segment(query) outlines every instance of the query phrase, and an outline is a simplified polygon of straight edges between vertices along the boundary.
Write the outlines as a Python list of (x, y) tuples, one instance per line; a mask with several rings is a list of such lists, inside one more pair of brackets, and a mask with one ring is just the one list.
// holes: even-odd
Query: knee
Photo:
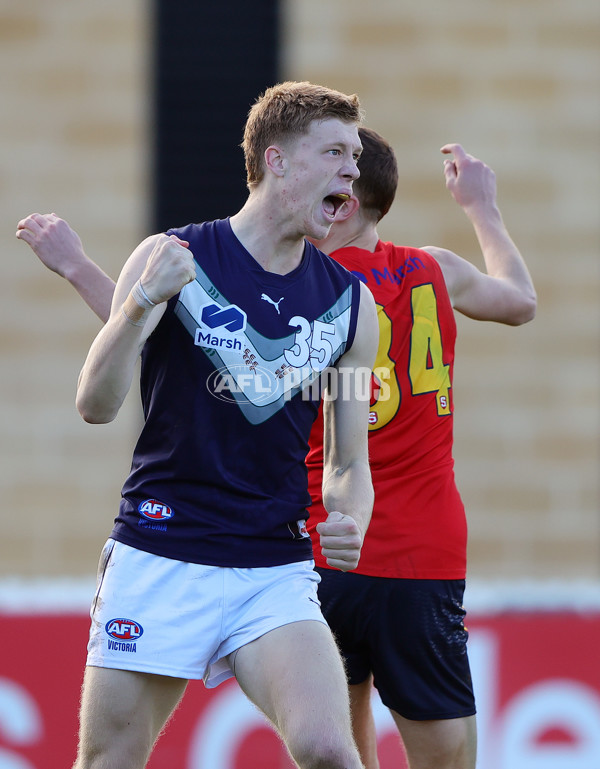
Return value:
[(307, 741), (293, 749), (292, 756), (301, 769), (361, 769), (362, 765), (356, 748), (351, 737), (344, 742), (333, 740), (328, 737), (323, 739), (313, 739), (309, 744)]
[(78, 754), (73, 769), (144, 769), (148, 758), (148, 751), (143, 749), (128, 749), (122, 746), (118, 749), (87, 742), (79, 746)]

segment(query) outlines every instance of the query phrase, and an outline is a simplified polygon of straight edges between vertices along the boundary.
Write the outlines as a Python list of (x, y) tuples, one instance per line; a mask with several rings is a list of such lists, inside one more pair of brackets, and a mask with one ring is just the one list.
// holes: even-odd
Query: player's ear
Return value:
[(340, 207), (336, 215), (336, 221), (346, 221), (352, 217), (360, 208), (360, 204), (359, 200), (355, 195), (351, 195)]
[(266, 168), (278, 176), (283, 176), (285, 172), (287, 165), (285, 157), (285, 154), (281, 148), (275, 145), (270, 145), (265, 151), (264, 155)]

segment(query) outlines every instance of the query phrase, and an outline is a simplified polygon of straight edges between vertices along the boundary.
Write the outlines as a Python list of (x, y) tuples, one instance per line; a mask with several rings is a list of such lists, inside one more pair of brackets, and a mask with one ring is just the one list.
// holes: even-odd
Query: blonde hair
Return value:
[(360, 124), (363, 117), (357, 94), (350, 95), (305, 81), (301, 82), (287, 81), (271, 87), (259, 96), (249, 112), (244, 132), (242, 147), (244, 152), (248, 187), (258, 184), (264, 176), (264, 152), (271, 145), (287, 137), (306, 133), (312, 121), (336, 118), (344, 122)]

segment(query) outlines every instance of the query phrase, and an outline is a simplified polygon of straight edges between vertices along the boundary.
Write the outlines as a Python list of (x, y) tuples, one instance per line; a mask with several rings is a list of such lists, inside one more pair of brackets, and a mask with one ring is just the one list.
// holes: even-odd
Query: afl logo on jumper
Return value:
[(146, 518), (153, 521), (164, 521), (173, 517), (173, 512), (171, 508), (165, 504), (155, 499), (148, 499), (139, 504), (138, 511)]

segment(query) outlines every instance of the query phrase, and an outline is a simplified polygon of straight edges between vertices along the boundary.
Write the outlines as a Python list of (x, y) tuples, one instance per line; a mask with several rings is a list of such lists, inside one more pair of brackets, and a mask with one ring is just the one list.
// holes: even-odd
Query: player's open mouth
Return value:
[(328, 195), (324, 200), (323, 207), (327, 216), (333, 220), (341, 206), (348, 200), (350, 196), (344, 193)]

